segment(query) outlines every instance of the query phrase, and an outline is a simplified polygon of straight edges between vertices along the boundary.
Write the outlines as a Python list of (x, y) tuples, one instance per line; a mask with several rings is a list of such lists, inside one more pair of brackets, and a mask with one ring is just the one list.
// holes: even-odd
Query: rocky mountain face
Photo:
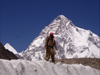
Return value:
[(21, 56), (22, 57), (29, 60), (35, 60), (33, 59), (41, 60), (45, 58), (45, 40), (48, 35), (49, 37), (49, 33), (52, 32), (54, 33), (55, 39), (57, 45), (57, 49), (59, 50), (56, 51), (57, 53), (55, 56), (56, 59), (73, 58), (100, 58), (99, 51), (100, 53), (100, 37), (93, 33), (89, 30), (86, 30), (78, 27), (73, 24), (71, 20), (70, 20), (64, 16), (62, 15), (60, 15), (52, 21), (49, 25), (44, 28), (36, 39), (34, 39), (27, 49), (20, 54)]
[(15, 59), (19, 59), (15, 56), (17, 55), (15, 55), (7, 49), (5, 49), (3, 45), (0, 43), (0, 59), (9, 59), (7, 60)]

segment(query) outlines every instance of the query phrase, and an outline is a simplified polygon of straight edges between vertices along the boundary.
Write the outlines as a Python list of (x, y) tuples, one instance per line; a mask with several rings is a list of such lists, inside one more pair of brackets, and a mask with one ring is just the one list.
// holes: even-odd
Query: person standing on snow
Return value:
[(57, 51), (56, 43), (54, 39), (54, 36), (52, 32), (51, 32), (49, 37), (48, 35), (45, 42), (46, 54), (45, 60), (47, 60), (48, 61), (51, 55), (52, 62), (55, 63), (55, 58), (54, 57), (56, 53), (54, 49), (54, 46)]

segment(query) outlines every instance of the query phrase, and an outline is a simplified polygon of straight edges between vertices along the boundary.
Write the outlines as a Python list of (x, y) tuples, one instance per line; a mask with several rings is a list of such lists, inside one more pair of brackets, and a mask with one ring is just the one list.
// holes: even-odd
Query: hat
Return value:
[(51, 35), (53, 35), (52, 31), (50, 34)]

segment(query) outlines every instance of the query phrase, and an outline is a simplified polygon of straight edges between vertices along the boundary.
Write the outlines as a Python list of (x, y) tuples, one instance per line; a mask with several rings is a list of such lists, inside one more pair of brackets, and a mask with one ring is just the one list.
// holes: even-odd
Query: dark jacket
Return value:
[(52, 47), (53, 48), (54, 46), (57, 51), (56, 43), (53, 36), (53, 38), (52, 38), (49, 36), (47, 36), (45, 43), (45, 45), (46, 49), (48, 47)]

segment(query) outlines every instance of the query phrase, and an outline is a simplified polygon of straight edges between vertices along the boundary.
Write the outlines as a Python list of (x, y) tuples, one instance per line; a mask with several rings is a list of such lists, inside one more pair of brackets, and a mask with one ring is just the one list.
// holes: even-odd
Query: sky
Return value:
[(30, 44), (40, 33), (44, 27), (49, 25), (57, 16), (62, 15), (63, 15), (72, 21), (74, 25), (75, 25), (79, 27), (84, 29), (89, 30), (96, 34), (100, 37), (99, 28), (99, 17), (100, 19), (99, 10), (99, 0), (1, 0), (0, 5), (0, 41), (4, 46), (7, 42), (8, 43), (13, 47), (19, 52), (21, 52), (27, 49)]

